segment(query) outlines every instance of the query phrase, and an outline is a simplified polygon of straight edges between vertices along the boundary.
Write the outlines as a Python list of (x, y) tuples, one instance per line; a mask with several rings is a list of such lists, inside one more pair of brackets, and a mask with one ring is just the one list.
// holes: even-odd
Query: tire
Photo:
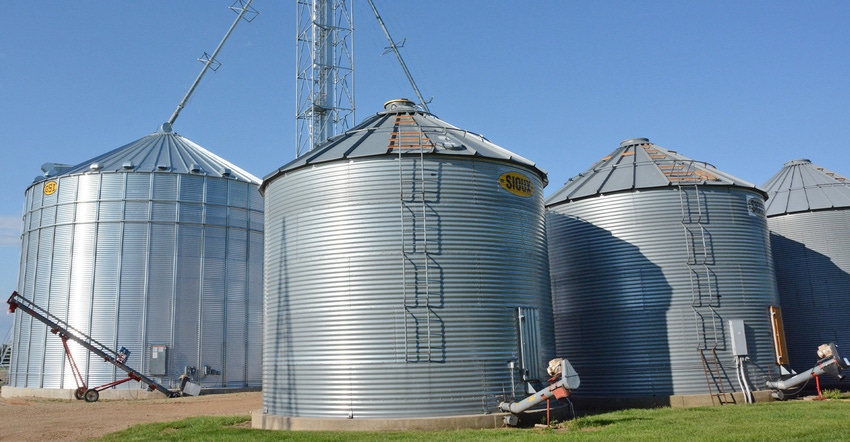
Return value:
[(76, 389), (74, 393), (74, 396), (76, 400), (83, 400), (85, 395), (85, 391), (82, 387), (77, 389)]
[(99, 398), (99, 394), (97, 390), (91, 389), (90, 389), (85, 392), (85, 396), (84, 397), (86, 402), (91, 402), (89, 403), (97, 402)]

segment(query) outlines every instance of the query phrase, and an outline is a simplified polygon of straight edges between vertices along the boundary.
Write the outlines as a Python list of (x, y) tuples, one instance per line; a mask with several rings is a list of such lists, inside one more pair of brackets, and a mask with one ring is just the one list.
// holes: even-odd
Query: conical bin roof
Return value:
[(547, 206), (615, 192), (683, 185), (708, 185), (744, 187), (757, 189), (755, 185), (718, 170), (715, 166), (705, 162), (695, 161), (676, 152), (653, 144), (647, 138), (636, 138), (623, 141), (617, 149), (602, 159), (584, 172), (572, 178), (560, 189), (551, 195), (546, 201)]
[(395, 99), (385, 103), (385, 110), (365, 120), (357, 126), (341, 135), (331, 138), (311, 151), (304, 154), (265, 177), (264, 183), (268, 183), (281, 174), (302, 167), (325, 162), (374, 156), (406, 154), (426, 154), (489, 158), (517, 163), (535, 169), (546, 184), (546, 172), (538, 167), (535, 163), (493, 143), (481, 135), (455, 127), (416, 107), (414, 103), (406, 99)]
[(113, 150), (73, 166), (61, 165), (50, 167), (50, 162), (43, 167), (46, 174), (36, 180), (62, 175), (69, 175), (92, 172), (169, 172), (187, 174), (196, 174), (217, 177), (225, 177), (260, 185), (260, 179), (174, 132), (170, 124), (164, 123), (158, 131)]
[(813, 164), (807, 159), (800, 159), (787, 162), (782, 169), (766, 182), (763, 186), (770, 198), (766, 205), (766, 216), (774, 216), (802, 212), (841, 208), (850, 207), (850, 181), (844, 176)]

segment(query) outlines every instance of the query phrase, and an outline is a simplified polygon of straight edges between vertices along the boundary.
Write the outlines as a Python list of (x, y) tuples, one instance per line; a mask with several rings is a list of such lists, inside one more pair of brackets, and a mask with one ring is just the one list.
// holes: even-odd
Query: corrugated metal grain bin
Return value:
[[(575, 397), (662, 397), (680, 395), (710, 395), (713, 402), (729, 400), (727, 393), (741, 391), (735, 363), (738, 352), (748, 354), (747, 373), (753, 390), (761, 390), (767, 378), (776, 373), (769, 307), (778, 304), (764, 211), (765, 194), (753, 185), (640, 138), (624, 141), (618, 149), (570, 181), (546, 200), (557, 353), (569, 359), (583, 379)], [(733, 335), (739, 331), (746, 334), (746, 348), (733, 349)], [(734, 329), (729, 320), (743, 320), (743, 330)]]
[(452, 126), (416, 108), (408, 100), (392, 100), (381, 111), (353, 129), (280, 168), (265, 179), (262, 188), (266, 204), (266, 231), (263, 408), (264, 415), (321, 418), (410, 418), (440, 416), (479, 415), (496, 411), (499, 401), (517, 385), (522, 392), (522, 370), (528, 370), (528, 378), (541, 379), (554, 349), (542, 196), (546, 174), (532, 163), (497, 146), (480, 136)]
[[(258, 179), (173, 132), (167, 123), (160, 131), (76, 166), (44, 165), (45, 173), (27, 189), (18, 293), (110, 348), (125, 347), (131, 351), (127, 364), (167, 386), (173, 386), (188, 367), (194, 381), (208, 387), (257, 387), (261, 384), (263, 212)], [(72, 389), (76, 386), (59, 338), (49, 333), (45, 325), (18, 311), (14, 324), (15, 350), (11, 365), (10, 386), (25, 388)], [(123, 377), (124, 373), (72, 343), (73, 354), (89, 385), (100, 385)], [(140, 388), (135, 382), (121, 388)]]
[[(791, 368), (799, 372), (809, 369), (817, 362), (818, 345), (833, 342), (844, 348), (850, 348), (850, 183), (846, 177), (813, 164), (808, 159), (787, 162), (781, 170), (765, 183), (764, 187), (770, 197), (766, 208), (774, 261)], [(827, 386), (844, 386), (831, 376), (821, 376), (821, 384)]]

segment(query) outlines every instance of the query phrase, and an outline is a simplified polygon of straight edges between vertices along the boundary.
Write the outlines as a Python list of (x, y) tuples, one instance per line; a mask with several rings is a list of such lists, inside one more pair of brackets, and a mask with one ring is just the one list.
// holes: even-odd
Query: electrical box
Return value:
[(148, 369), (151, 376), (167, 376), (167, 363), (168, 349), (167, 345), (151, 345), (150, 350), (150, 357), (148, 363)]
[(732, 351), (735, 356), (747, 356), (748, 354), (745, 327), (744, 321), (740, 319), (729, 320), (729, 325), (731, 340)]
[(196, 396), (200, 395), (201, 390), (201, 386), (192, 382), (187, 382), (184, 387), (182, 391), (186, 394), (193, 395), (191, 396)]

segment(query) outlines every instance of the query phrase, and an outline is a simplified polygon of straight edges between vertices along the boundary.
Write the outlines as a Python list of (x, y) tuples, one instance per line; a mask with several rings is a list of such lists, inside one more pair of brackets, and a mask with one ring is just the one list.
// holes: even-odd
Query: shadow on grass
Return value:
[(173, 422), (138, 425), (96, 440), (105, 441), (246, 441), (257, 442), (286, 440), (292, 442), (467, 442), (496, 441), (527, 442), (613, 440), (646, 441), (671, 440), (679, 441), (696, 440), (724, 441), (729, 440), (844, 440), (850, 432), (850, 401), (831, 400), (827, 401), (793, 401), (735, 406), (688, 408), (631, 409), (564, 422), (558, 428), (534, 429), (505, 428), (481, 430), (414, 431), (394, 432), (331, 432), (323, 431), (303, 432), (262, 430), (250, 428), (250, 416), (212, 417), (196, 417)]
[(168, 440), (180, 441), (185, 440), (230, 440), (250, 427), (251, 421), (250, 416), (226, 416), (222, 417), (194, 417), (175, 421), (145, 424), (137, 425), (121, 431), (109, 434), (94, 440), (107, 442), (114, 441), (121, 441), (125, 442), (133, 441)]
[(628, 422), (632, 421), (651, 420), (651, 419), (640, 417), (621, 417), (623, 418), (611, 419), (596, 419), (591, 422), (596, 426), (605, 426), (620, 423)]
[(574, 430), (598, 430), (612, 425), (638, 421), (648, 421), (652, 420), (651, 418), (638, 416), (611, 416), (610, 414), (603, 417), (586, 417), (573, 420), (566, 423), (567, 427)]

